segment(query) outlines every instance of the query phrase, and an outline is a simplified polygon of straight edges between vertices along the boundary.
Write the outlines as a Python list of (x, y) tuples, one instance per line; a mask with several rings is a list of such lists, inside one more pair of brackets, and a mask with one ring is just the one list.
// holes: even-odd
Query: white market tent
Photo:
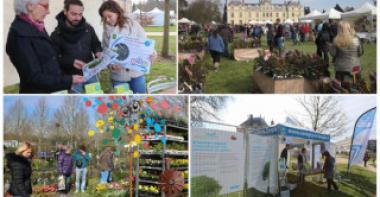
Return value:
[[(246, 148), (248, 158), (246, 160), (246, 164), (248, 173), (247, 182), (249, 188), (252, 187), (259, 191), (266, 192), (268, 188), (270, 193), (275, 194), (280, 190), (279, 179), (279, 167), (278, 169), (280, 155), (280, 151), (287, 145), (298, 147), (298, 152), (300, 147), (306, 147), (308, 155), (307, 156), (307, 160), (311, 167), (311, 171), (320, 171), (321, 165), (320, 157), (324, 150), (328, 150), (331, 155), (335, 156), (335, 148), (333, 144), (331, 144), (329, 135), (321, 134), (304, 128), (300, 128), (283, 124), (276, 124), (278, 125), (260, 129), (254, 129), (250, 130), (246, 144), (249, 146)], [(269, 181), (261, 179), (263, 172), (259, 170), (265, 169), (266, 164), (270, 166)], [(288, 165), (290, 170), (290, 159), (288, 159)]]
[[(242, 128), (219, 123), (207, 122), (201, 122), (201, 124), (196, 124), (192, 125), (193, 136), (192, 141), (193, 148), (191, 152), (191, 156), (192, 160), (195, 164), (192, 168), (191, 178), (205, 176), (213, 178), (221, 187), (219, 194), (226, 194), (234, 192), (243, 191), (246, 184), (247, 189), (253, 188), (264, 193), (279, 194), (283, 180), (281, 174), (284, 168), (280, 168), (284, 162), (280, 157), (280, 151), (287, 145), (289, 145), (288, 158), (292, 155), (291, 151), (296, 151), (303, 147), (307, 147), (307, 153), (311, 153), (307, 157), (307, 161), (313, 161), (321, 167), (320, 157), (324, 150), (328, 150), (334, 157), (335, 153), (335, 149), (333, 145), (330, 141), (330, 136), (318, 133), (307, 129), (281, 124), (259, 129), (251, 128)], [(208, 163), (207, 169), (200, 165), (203, 163)], [(312, 170), (316, 169), (312, 163)], [(292, 185), (288, 184), (290, 190)], [(291, 163), (290, 158), (287, 163)], [(292, 167), (289, 165), (288, 171)]]
[(290, 19), (288, 19), (284, 21), (286, 22), (284, 23), (289, 24), (293, 24), (293, 21)]
[(132, 14), (139, 14), (142, 13), (140, 14), (145, 13), (139, 9), (135, 10)]
[(254, 20), (250, 20), (252, 21), (249, 21), (249, 24), (253, 25), (258, 23), (258, 22)]
[(366, 2), (359, 8), (352, 11), (346, 12), (341, 14), (342, 19), (349, 18), (354, 18), (364, 16), (375, 16), (377, 15), (376, 8), (375, 6), (367, 2)]
[(170, 17), (175, 17), (176, 14), (174, 10), (170, 10)]
[(152, 17), (152, 21), (153, 21), (151, 25), (149, 26), (163, 26), (164, 24), (164, 12), (158, 8), (156, 8), (158, 7), (154, 8), (150, 11), (146, 13), (148, 15)]
[(310, 18), (313, 17), (317, 16), (322, 14), (322, 13), (316, 10), (311, 11), (309, 14), (308, 14), (299, 18), (300, 21), (311, 20)]
[(184, 18), (180, 18), (182, 19), (178, 20), (178, 23), (190, 24), (192, 21), (188, 20), (190, 19)]
[(327, 12), (316, 15), (307, 17), (305, 16), (300, 18), (300, 20), (304, 19), (311, 20), (319, 19), (319, 20), (336, 19), (341, 19), (341, 15), (342, 13), (338, 11), (333, 8), (332, 8)]
[(273, 22), (269, 20), (265, 21), (265, 24), (273, 24)]

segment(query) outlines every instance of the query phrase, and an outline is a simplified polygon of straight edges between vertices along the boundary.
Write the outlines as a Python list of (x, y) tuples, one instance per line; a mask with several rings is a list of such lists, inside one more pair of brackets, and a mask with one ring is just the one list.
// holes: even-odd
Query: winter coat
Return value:
[(31, 163), (28, 159), (13, 153), (10, 153), (6, 155), (7, 163), (7, 167), (8, 167), (10, 171), (11, 179), (9, 191), (11, 195), (16, 196), (28, 197), (31, 195), (32, 191), (32, 187), (31, 180), (32, 170)]
[(210, 35), (208, 38), (208, 49), (214, 51), (216, 51), (222, 53), (224, 52), (224, 46), (225, 48), (223, 40), (218, 34), (215, 38), (213, 35)]
[[(104, 24), (104, 27), (102, 43), (103, 48), (108, 48), (110, 43), (110, 36), (114, 33), (141, 38), (146, 38), (146, 35), (144, 30), (141, 25), (137, 22), (129, 18), (128, 21), (122, 29), (118, 26), (113, 27), (106, 24)], [(144, 73), (139, 71), (128, 69), (129, 70), (124, 69), (120, 70), (112, 70), (111, 68), (111, 79), (117, 81), (129, 81), (131, 77), (132, 78), (136, 78), (144, 75)]]
[(326, 157), (325, 162), (323, 167), (324, 177), (327, 179), (332, 179), (334, 178), (335, 158), (331, 156), (328, 157)]
[(67, 154), (63, 151), (61, 151), (58, 157), (58, 174), (62, 174), (66, 176), (70, 176), (72, 173), (73, 163), (73, 159), (71, 155), (72, 154)]
[(91, 61), (95, 58), (95, 54), (102, 51), (101, 44), (96, 34), (94, 29), (91, 25), (86, 22), (85, 17), (76, 27), (70, 27), (66, 24), (65, 20), (65, 16), (63, 12), (60, 12), (56, 17), (58, 24), (54, 31), (51, 35), (51, 39), (53, 42), (58, 54), (58, 60), (62, 69), (65, 74), (75, 75), (83, 75), (82, 70), (78, 69), (73, 66), (75, 58), (86, 63)]
[(81, 169), (86, 168), (89, 164), (89, 160), (90, 162), (91, 158), (89, 154), (89, 153), (86, 152), (85, 155), (82, 155), (80, 151), (78, 150), (74, 153), (73, 158), (73, 163), (77, 169), (78, 167), (76, 166), (76, 162), (79, 160), (81, 160), (82, 164)]
[(114, 168), (113, 159), (113, 155), (112, 151), (106, 150), (105, 150), (100, 154), (99, 163), (99, 167), (101, 171), (112, 171)]
[(58, 61), (56, 52), (50, 39), (47, 33), (38, 31), (36, 27), (33, 26), (18, 16), (17, 15), (11, 25), (8, 35), (6, 46), (6, 51), (9, 56), (11, 61), (16, 68), (20, 78), (20, 93), (50, 93), (62, 90), (66, 90), (70, 89), (72, 82), (72, 76), (62, 74)]
[(275, 39), (276, 39), (284, 37), (284, 26), (280, 24), (279, 23), (276, 27), (276, 28), (275, 32), (276, 30)]
[(304, 172), (306, 169), (305, 170), (305, 165), (307, 161), (306, 160), (306, 156), (303, 154), (299, 154), (297, 158), (297, 168), (300, 172)]
[(347, 48), (339, 48), (334, 44), (331, 49), (330, 52), (334, 59), (335, 70), (337, 71), (344, 72), (352, 72), (353, 67), (360, 66), (361, 66), (361, 64), (360, 57), (363, 55), (364, 51), (359, 39), (356, 36), (353, 40), (353, 45)]

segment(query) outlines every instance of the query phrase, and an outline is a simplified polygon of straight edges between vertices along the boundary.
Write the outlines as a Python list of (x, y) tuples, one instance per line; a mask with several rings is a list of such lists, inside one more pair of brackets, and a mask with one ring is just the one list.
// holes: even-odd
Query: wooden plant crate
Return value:
[(243, 49), (234, 49), (234, 59), (238, 61), (246, 61), (253, 60), (258, 57), (259, 57), (259, 52), (257, 52), (261, 49), (255, 48), (257, 49), (250, 48), (247, 48)]
[(290, 93), (288, 94), (295, 93), (315, 93), (316, 88), (315, 87), (315, 82), (307, 80), (303, 78), (291, 79), (273, 79), (270, 77), (261, 72), (257, 71), (256, 71), (253, 76), (254, 81), (262, 92), (265, 93)]

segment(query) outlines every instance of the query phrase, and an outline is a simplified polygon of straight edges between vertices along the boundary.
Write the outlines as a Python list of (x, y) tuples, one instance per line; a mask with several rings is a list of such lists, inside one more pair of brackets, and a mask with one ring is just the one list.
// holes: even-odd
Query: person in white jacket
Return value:
[[(106, 48), (109, 46), (110, 36), (112, 33), (123, 34), (129, 36), (135, 37), (146, 38), (146, 34), (144, 30), (140, 24), (132, 19), (126, 16), (124, 11), (116, 1), (108, 0), (103, 3), (99, 9), (99, 15), (101, 16), (104, 27), (102, 43), (102, 46)], [(111, 73), (111, 77), (112, 83), (114, 87), (120, 84), (128, 83), (133, 93), (139, 93), (141, 94), (146, 93), (146, 80), (143, 72), (138, 71), (130, 69), (126, 69), (119, 65), (110, 65)], [(154, 56), (152, 55), (152, 61)]]

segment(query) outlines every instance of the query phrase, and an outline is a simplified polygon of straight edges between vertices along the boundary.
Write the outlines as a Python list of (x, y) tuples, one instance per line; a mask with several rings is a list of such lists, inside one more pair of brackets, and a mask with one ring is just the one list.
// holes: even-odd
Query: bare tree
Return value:
[(79, 140), (83, 135), (89, 128), (89, 117), (87, 112), (85, 111), (83, 103), (79, 97), (65, 97), (63, 104), (54, 114), (54, 121), (57, 128), (56, 131), (61, 133), (56, 134), (59, 135), (64, 134), (69, 136), (71, 140)]
[(32, 127), (33, 135), (38, 137), (37, 138), (38, 150), (41, 150), (41, 148), (46, 149), (47, 140), (46, 139), (48, 132), (49, 120), (50, 122), (49, 113), (49, 109), (46, 98), (44, 97), (40, 97), (36, 105), (31, 117), (31, 125)]
[(219, 120), (220, 118), (217, 112), (225, 107), (227, 101), (232, 99), (232, 97), (224, 96), (195, 96), (191, 97), (191, 119), (194, 120), (206, 120), (215, 119)]
[(49, 122), (49, 107), (48, 109), (47, 101), (45, 97), (40, 97), (36, 105), (31, 117), (33, 125), (33, 131), (39, 136), (46, 136), (47, 134)]
[(27, 111), (25, 106), (21, 98), (20, 98), (15, 101), (5, 113), (5, 118), (4, 125), (5, 133), (10, 132), (16, 133), (20, 134), (24, 132), (25, 129), (29, 127), (28, 124), (29, 124)]
[(293, 120), (295, 124), (302, 127), (311, 129), (319, 133), (332, 135), (333, 137), (338, 135), (342, 133), (345, 129), (347, 123), (347, 119), (345, 115), (340, 108), (339, 101), (337, 98), (330, 96), (312, 96), (308, 97), (300, 97), (296, 99), (302, 110), (288, 115)]

